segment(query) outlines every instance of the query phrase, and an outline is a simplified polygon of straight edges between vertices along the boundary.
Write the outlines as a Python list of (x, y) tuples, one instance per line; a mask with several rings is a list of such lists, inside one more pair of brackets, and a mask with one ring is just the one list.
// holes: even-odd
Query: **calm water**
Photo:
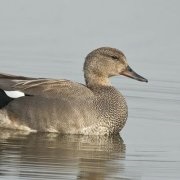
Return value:
[(139, 82), (123, 77), (112, 78), (113, 85), (119, 89), (127, 99), (129, 110), (129, 116), (127, 124), (118, 137), (74, 136), (65, 136), (54, 134), (27, 134), (23, 132), (0, 130), (0, 179), (82, 179), (98, 180), (105, 179), (126, 179), (169, 180), (180, 179), (180, 63), (180, 33), (180, 4), (178, 0), (167, 1), (161, 0), (143, 1), (124, 1), (114, 0), (110, 1), (98, 0), (86, 1), (82, 0), (74, 1), (50, 1), (46, 0), (30, 1), (18, 0), (14, 1), (0, 1), (0, 72), (37, 77), (67, 78), (79, 82), (83, 82), (82, 64), (87, 53), (93, 49), (102, 46), (112, 46), (123, 50), (132, 68), (149, 80), (148, 84)]

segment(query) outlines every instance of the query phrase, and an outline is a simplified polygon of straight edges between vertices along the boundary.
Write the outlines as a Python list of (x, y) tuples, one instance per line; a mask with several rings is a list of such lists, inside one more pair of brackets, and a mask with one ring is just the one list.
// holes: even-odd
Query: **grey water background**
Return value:
[(17, 0), (0, 0), (0, 72), (35, 77), (47, 77), (73, 80), (79, 82), (84, 82), (82, 68), (84, 58), (91, 50), (103, 46), (110, 46), (120, 49), (126, 54), (129, 64), (134, 70), (148, 79), (149, 83), (147, 84), (123, 77), (112, 78), (112, 83), (126, 98), (129, 109), (128, 122), (118, 137), (72, 136), (65, 136), (54, 134), (27, 134), (23, 132), (0, 130), (0, 179), (90, 179), (141, 179), (154, 180), (158, 179), (167, 180), (180, 179), (180, 62), (180, 10), (180, 1), (176, 0), (167, 1), (161, 0), (153, 0), (149, 1), (139, 0), (134, 1), (114, 0), (109, 1), (105, 0), (79, 0), (75, 1), (65, 0), (33, 0), (29, 1)]

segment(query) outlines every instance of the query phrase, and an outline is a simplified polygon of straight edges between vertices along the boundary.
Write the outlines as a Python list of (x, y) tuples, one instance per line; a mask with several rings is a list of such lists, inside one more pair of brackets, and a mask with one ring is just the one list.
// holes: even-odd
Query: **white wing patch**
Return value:
[(19, 91), (5, 91), (5, 92), (7, 95), (8, 96), (12, 98), (18, 98), (24, 96), (25, 94)]

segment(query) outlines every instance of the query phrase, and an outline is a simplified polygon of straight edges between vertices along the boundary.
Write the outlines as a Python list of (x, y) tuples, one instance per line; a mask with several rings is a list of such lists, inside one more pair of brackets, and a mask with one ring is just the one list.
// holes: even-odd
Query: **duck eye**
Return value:
[(117, 60), (118, 60), (118, 57), (116, 56), (111, 56), (112, 59)]

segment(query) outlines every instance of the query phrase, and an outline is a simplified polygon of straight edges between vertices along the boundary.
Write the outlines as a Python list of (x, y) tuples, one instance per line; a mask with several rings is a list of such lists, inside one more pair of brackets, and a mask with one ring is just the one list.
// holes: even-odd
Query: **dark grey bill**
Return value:
[(130, 66), (128, 66), (125, 71), (124, 70), (121, 74), (130, 78), (140, 81), (144, 82), (148, 82), (149, 81), (145, 78), (141, 76), (131, 69)]

